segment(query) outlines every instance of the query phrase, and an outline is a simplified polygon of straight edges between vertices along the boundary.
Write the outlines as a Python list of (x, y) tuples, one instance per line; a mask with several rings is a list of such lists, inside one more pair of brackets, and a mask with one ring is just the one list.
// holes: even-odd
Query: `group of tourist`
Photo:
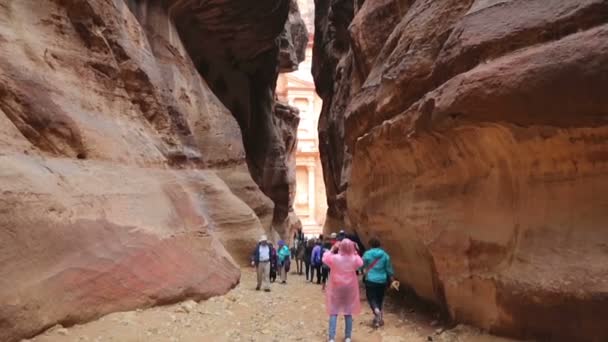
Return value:
[(287, 278), (287, 273), (289, 272), (291, 253), (289, 248), (282, 239), (278, 243), (278, 249), (275, 249), (272, 243), (268, 241), (267, 236), (262, 236), (259, 241), (254, 251), (251, 264), (256, 267), (257, 275), (257, 283), (256, 290), (261, 291), (262, 287), (265, 292), (270, 292), (270, 283), (276, 281), (277, 270), (282, 284), (286, 284)]
[[(390, 257), (381, 247), (380, 241), (376, 238), (370, 239), (369, 244), (370, 249), (360, 255), (364, 248), (357, 237), (348, 237), (344, 231), (331, 234), (329, 239), (324, 240), (322, 235), (317, 239), (305, 240), (300, 230), (294, 239), (303, 246), (303, 256), (307, 281), (314, 282), (315, 276), (317, 284), (321, 284), (325, 291), (326, 309), (329, 316), (329, 327), (328, 336), (330, 342), (334, 342), (336, 334), (336, 328), (338, 316), (343, 314), (345, 321), (345, 342), (351, 342), (353, 323), (353, 316), (360, 313), (359, 275), (363, 273), (363, 281), (365, 286), (367, 299), (374, 316), (373, 325), (377, 328), (384, 325), (383, 306), (385, 291), (394, 280), (394, 273)], [(256, 266), (257, 272), (257, 285), (256, 290), (270, 291), (270, 283), (273, 279), (273, 269), (275, 278), (278, 270), (282, 284), (286, 284), (292, 256), (292, 251), (282, 240), (278, 242), (277, 251), (264, 235), (262, 236), (252, 256), (252, 265)]]

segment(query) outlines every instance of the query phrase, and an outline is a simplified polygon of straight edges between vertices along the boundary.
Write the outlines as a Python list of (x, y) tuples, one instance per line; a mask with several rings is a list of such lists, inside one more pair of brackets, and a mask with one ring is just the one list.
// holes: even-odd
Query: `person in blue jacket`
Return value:
[[(322, 241), (323, 240), (319, 239), (315, 242), (315, 246), (313, 248), (310, 262), (313, 269), (313, 274), (316, 270), (317, 284), (321, 284), (321, 274), (322, 260), (323, 252)], [(311, 281), (312, 283), (312, 278)]]
[(269, 275), (271, 268), (271, 262), (274, 255), (276, 258), (276, 253), (272, 245), (268, 241), (267, 237), (264, 234), (260, 239), (253, 252), (251, 258), (251, 265), (256, 267), (257, 273), (257, 283), (256, 290), (260, 290), (262, 286), (266, 292), (270, 292), (270, 286)]
[(390, 257), (381, 247), (380, 241), (376, 238), (372, 238), (369, 242), (371, 249), (367, 250), (363, 255), (366, 293), (369, 304), (374, 314), (374, 327), (378, 327), (384, 325), (383, 314), (382, 308), (384, 299), (385, 291), (388, 286), (393, 280), (394, 271), (392, 266)]

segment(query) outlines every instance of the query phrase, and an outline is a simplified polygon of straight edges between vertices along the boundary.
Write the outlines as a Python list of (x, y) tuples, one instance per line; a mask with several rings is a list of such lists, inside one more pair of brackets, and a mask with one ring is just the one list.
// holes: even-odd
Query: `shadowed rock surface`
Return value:
[[(161, 1), (25, 0), (0, 3), (0, 341), (14, 341), (33, 335), (58, 323), (67, 325), (90, 320), (107, 313), (173, 302), (186, 298), (202, 299), (225, 293), (239, 282), (240, 273), (237, 264), (247, 262), (251, 248), (262, 233), (288, 233), (272, 227), (273, 215), (287, 222), (292, 201), (289, 152), (293, 149), (297, 114), (274, 115), (273, 84), (280, 67), (278, 38), (285, 29), (290, 1), (257, 1), (254, 7), (247, 1)], [(239, 85), (232, 94), (243, 108), (229, 106), (219, 80), (205, 72), (201, 58), (208, 52), (234, 53), (221, 70), (226, 86)], [(298, 18), (296, 6), (290, 16), (287, 55), (299, 56), (296, 51), (288, 52), (302, 44)], [(300, 60), (298, 56), (287, 69), (293, 69)]]
[[(283, 133), (281, 118), (274, 112), (276, 82), (279, 71), (286, 72), (297, 70), (297, 64), (303, 60), (307, 39), (306, 28), (298, 13), (296, 0), (266, 0), (253, 2), (238, 0), (211, 1), (198, 6), (199, 1), (188, 0), (184, 1), (169, 1), (169, 10), (176, 23), (180, 35), (197, 69), (221, 101), (235, 117), (241, 129), (248, 167), (254, 180), (275, 205), (272, 221), (273, 234), (283, 237), (290, 236), (290, 226), (286, 224), (291, 207), (290, 189), (294, 188), (295, 179), (292, 175), (295, 167), (289, 155), (289, 148), (285, 143), (288, 139)], [(295, 136), (297, 124), (289, 134)], [(201, 36), (205, 42), (201, 45)]]
[(354, 1), (329, 0), (316, 2), (315, 52), (313, 70), (317, 89), (324, 101), (319, 130), (329, 207), (327, 231), (344, 224), (364, 237), (379, 236), (394, 259), (398, 277), (423, 298), (437, 304), (455, 321), (471, 323), (496, 333), (544, 340), (597, 341), (608, 339), (604, 316), (608, 318), (608, 231), (603, 228), (608, 220), (608, 100), (604, 91), (608, 86), (608, 2), (599, 0), (521, 1), (442, 1), (418, 0)]

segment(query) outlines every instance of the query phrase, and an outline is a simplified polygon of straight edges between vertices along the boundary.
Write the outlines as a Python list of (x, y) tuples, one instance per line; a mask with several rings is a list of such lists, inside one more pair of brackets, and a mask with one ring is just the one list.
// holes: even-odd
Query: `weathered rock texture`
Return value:
[(306, 25), (300, 14), (297, 1), (296, 0), (292, 0), (290, 5), (289, 14), (283, 32), (281, 33), (279, 46), (280, 46), (279, 66), (280, 72), (289, 72), (297, 70), (299, 65), (305, 58), (305, 52), (308, 41), (308, 34)]
[(299, 110), (292, 106), (276, 101), (273, 113), (273, 123), (277, 130), (279, 136), (282, 140), (282, 144), (285, 148), (284, 162), (286, 166), (285, 171), (285, 175), (287, 183), (287, 193), (282, 189), (280, 193), (282, 201), (286, 204), (286, 207), (282, 207), (275, 211), (274, 223), (275, 231), (280, 234), (283, 233), (281, 237), (289, 240), (292, 236), (292, 233), (302, 226), (300, 221), (296, 214), (293, 207), (295, 198), (296, 186), (296, 177), (295, 173), (296, 161), (297, 137), (297, 132), (299, 121)]
[(547, 340), (598, 341), (608, 340), (608, 230), (608, 96), (608, 2), (603, 0), (510, 1), (458, 0), (405, 0), (359, 1), (317, 0), (314, 72), (317, 90), (325, 101), (319, 131), (329, 205), (328, 229), (345, 224), (365, 237), (378, 235), (393, 256), (398, 277), (422, 297), (440, 305), (453, 320), (471, 323), (496, 333)]
[[(290, 189), (294, 187), (295, 177), (290, 176), (296, 166), (290, 164), (288, 148), (284, 143), (287, 139), (282, 135), (281, 118), (274, 113), (274, 92), (279, 71), (287, 72), (297, 69), (297, 64), (303, 60), (307, 37), (305, 26), (297, 11), (297, 2), (287, 0), (268, 0), (252, 2), (241, 0), (228, 0), (197, 5), (200, 1), (188, 0), (173, 2), (169, 9), (177, 24), (177, 28), (196, 67), (213, 91), (234, 116), (241, 128), (249, 169), (254, 180), (275, 205), (272, 220), (273, 229), (280, 236), (289, 236), (288, 216), (290, 211)], [(201, 36), (205, 42), (201, 45)]]
[[(258, 188), (257, 181), (271, 195), (287, 222), (290, 204), (289, 196), (288, 153), (293, 147), (297, 113), (275, 115), (272, 89), (279, 65), (278, 39), (287, 18), (289, 1), (224, 1), (206, 2), (195, 1), (95, 0), (24, 0), (0, 2), (0, 341), (12, 341), (31, 336), (57, 323), (68, 324), (89, 320), (109, 312), (161, 304), (187, 298), (203, 299), (226, 292), (240, 281), (237, 263), (245, 260), (259, 235), (271, 228), (274, 203)], [(196, 70), (205, 71), (201, 58), (210, 52), (233, 51), (233, 58), (222, 61), (221, 68), (209, 69), (205, 75), (220, 70), (224, 78), (224, 93), (219, 78), (209, 77), (218, 98)], [(238, 106), (227, 109), (223, 102), (228, 92)]]

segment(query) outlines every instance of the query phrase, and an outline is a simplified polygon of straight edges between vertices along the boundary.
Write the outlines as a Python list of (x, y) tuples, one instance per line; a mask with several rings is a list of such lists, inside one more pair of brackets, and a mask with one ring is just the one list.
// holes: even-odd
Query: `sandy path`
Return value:
[[(70, 342), (93, 341), (144, 342), (256, 341), (326, 341), (326, 319), (321, 288), (315, 284), (306, 283), (303, 276), (289, 274), (288, 285), (272, 284), (272, 292), (255, 291), (255, 275), (252, 269), (244, 269), (240, 285), (228, 294), (198, 304), (192, 301), (169, 306), (112, 314), (90, 323), (67, 328), (56, 327), (31, 340), (37, 342)], [(355, 318), (353, 341), (414, 342), (434, 341), (445, 342), (504, 342), (511, 341), (482, 334), (472, 328), (459, 326), (454, 329), (436, 334), (443, 329), (429, 325), (429, 319), (388, 305), (385, 327), (375, 330), (370, 327), (372, 317), (364, 302), (364, 314)], [(343, 340), (343, 319), (338, 326), (338, 342)]]

